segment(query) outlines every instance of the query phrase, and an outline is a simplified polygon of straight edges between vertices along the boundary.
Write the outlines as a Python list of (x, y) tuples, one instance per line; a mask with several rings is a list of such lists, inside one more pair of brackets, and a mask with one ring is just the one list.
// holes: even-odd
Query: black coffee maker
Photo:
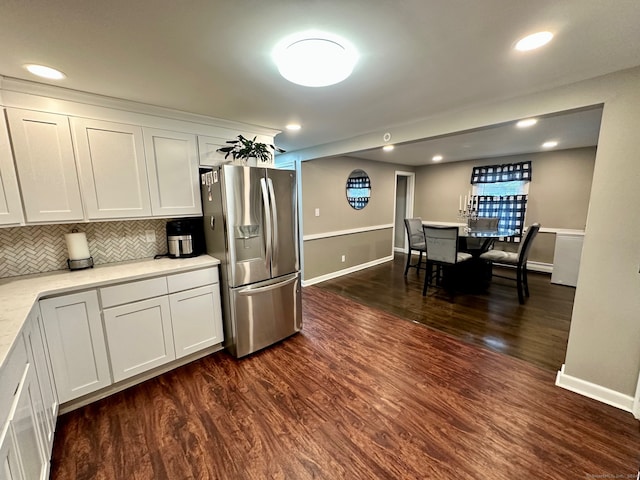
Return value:
[(173, 258), (183, 258), (194, 257), (203, 254), (205, 250), (203, 223), (203, 217), (187, 218), (171, 220), (167, 222), (166, 227), (168, 257)]

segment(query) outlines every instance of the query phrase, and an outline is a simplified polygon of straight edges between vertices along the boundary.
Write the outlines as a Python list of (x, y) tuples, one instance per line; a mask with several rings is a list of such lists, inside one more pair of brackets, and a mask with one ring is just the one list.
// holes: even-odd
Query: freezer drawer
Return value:
[(261, 349), (300, 331), (302, 322), (300, 277), (299, 272), (268, 281), (262, 282), (239, 288), (231, 289), (231, 304), (235, 341), (235, 350), (231, 344), (231, 351), (237, 357), (241, 357)]

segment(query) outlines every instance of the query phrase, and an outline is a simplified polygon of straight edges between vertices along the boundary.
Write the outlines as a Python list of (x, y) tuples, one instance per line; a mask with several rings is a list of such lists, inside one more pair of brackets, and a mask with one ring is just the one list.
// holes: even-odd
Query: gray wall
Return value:
[[(554, 151), (535, 154), (500, 157), (424, 166), (416, 169), (416, 189), (415, 214), (425, 220), (449, 222), (460, 222), (456, 217), (460, 194), (464, 195), (470, 188), (471, 171), (474, 166), (509, 163), (532, 160), (532, 179), (529, 189), (529, 195), (525, 225), (538, 222), (545, 228), (585, 230), (596, 152), (594, 148), (586, 148)], [(540, 233), (534, 242), (530, 255), (530, 261), (552, 264), (555, 245), (555, 233)]]
[[(302, 194), (303, 235), (327, 235), (327, 237), (304, 241), (304, 280), (310, 280), (328, 274), (392, 256), (393, 240), (393, 226), (383, 229), (333, 236), (329, 236), (333, 233), (353, 229), (364, 229), (393, 223), (394, 213), (395, 171), (404, 169), (400, 166), (346, 157), (337, 157), (306, 161), (301, 164)], [(371, 178), (372, 194), (368, 205), (360, 210), (353, 209), (346, 201), (346, 180), (353, 169), (363, 169)], [(315, 216), (315, 208), (320, 208), (320, 216)], [(342, 255), (346, 256), (345, 262), (341, 261)]]

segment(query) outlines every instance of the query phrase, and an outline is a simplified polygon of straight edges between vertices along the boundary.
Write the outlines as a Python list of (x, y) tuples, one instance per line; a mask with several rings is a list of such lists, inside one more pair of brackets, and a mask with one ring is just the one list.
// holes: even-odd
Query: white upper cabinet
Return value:
[(150, 195), (152, 212), (154, 216), (168, 216), (201, 215), (202, 211), (200, 193), (198, 167), (199, 167), (196, 135), (149, 128), (143, 128), (145, 150), (147, 162)]
[(230, 146), (224, 139), (213, 137), (199, 135), (198, 139), (199, 161), (200, 165), (207, 166), (217, 166), (228, 161), (233, 160), (231, 156), (225, 159), (225, 153), (216, 151), (223, 146)]
[(9, 108), (7, 114), (19, 180), (27, 222), (44, 222), (77, 221), (83, 219), (83, 210), (68, 120), (66, 116), (48, 113)]
[(83, 193), (89, 219), (102, 219), (148, 217), (152, 214), (148, 185), (142, 129), (138, 126), (81, 118), (72, 118), (71, 120)]
[(17, 225), (23, 222), (22, 206), (13, 160), (6, 124), (3, 118), (0, 122), (0, 225)]

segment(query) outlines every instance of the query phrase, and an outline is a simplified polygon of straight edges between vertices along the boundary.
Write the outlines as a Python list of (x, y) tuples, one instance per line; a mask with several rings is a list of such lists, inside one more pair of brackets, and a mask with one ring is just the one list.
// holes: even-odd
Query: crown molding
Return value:
[(172, 119), (190, 123), (198, 124), (227, 129), (233, 131), (246, 131), (257, 134), (269, 136), (275, 136), (282, 131), (262, 126), (243, 123), (152, 105), (56, 86), (9, 77), (0, 76), (0, 104), (7, 106), (20, 106), (13, 105), (11, 93), (19, 94), (20, 98), (26, 98), (23, 96), (38, 97), (74, 104), (111, 109), (125, 112)]

